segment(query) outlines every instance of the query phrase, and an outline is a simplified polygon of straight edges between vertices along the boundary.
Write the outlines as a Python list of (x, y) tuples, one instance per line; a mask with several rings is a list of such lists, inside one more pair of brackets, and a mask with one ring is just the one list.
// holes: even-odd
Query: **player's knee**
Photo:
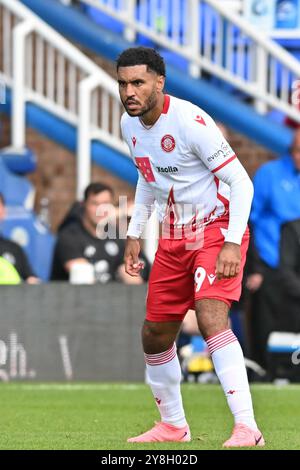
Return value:
[(142, 340), (144, 348), (145, 353), (152, 354), (160, 353), (165, 351), (173, 344), (174, 340), (173, 335), (171, 339), (170, 335), (164, 329), (163, 324), (157, 323), (145, 322), (142, 332)]
[(147, 322), (146, 324), (146, 321), (143, 327), (142, 334), (143, 343), (146, 342), (146, 343), (151, 342), (157, 340), (161, 337), (162, 333), (160, 326), (158, 324)]

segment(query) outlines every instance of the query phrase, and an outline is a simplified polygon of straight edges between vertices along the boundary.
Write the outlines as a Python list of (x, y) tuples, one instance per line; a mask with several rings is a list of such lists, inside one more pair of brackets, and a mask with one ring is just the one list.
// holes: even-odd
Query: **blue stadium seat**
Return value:
[(101, 26), (109, 30), (118, 34), (122, 34), (124, 29), (124, 24), (121, 22), (113, 18), (105, 13), (94, 7), (86, 5), (83, 5), (83, 9), (88, 16), (96, 23)]
[(290, 52), (293, 53), (293, 51), (300, 51), (300, 41), (298, 37), (296, 38), (278, 38), (274, 39), (277, 43), (286, 49)]
[(23, 248), (27, 255), (35, 274), (45, 282), (49, 279), (52, 261), (55, 239), (54, 235), (43, 225), (39, 221), (37, 217), (30, 211), (26, 211), (23, 207), (13, 207), (7, 206), (7, 215), (2, 224), (2, 232), (4, 236), (18, 243)]
[[(211, 25), (210, 34), (212, 53), (212, 60), (215, 60), (215, 52), (216, 50), (215, 45), (216, 41), (225, 41), (226, 22), (224, 28), (224, 38), (217, 37), (218, 14), (208, 4), (200, 4), (199, 11), (199, 17), (200, 31), (202, 35), (201, 41), (199, 40), (200, 44), (202, 44), (202, 52), (203, 54), (204, 41), (206, 34), (207, 22)], [(189, 71), (188, 70), (189, 61), (176, 53), (164, 48), (159, 51), (165, 59), (166, 63), (174, 66), (185, 72)], [(179, 28), (180, 34), (180, 41), (183, 42), (185, 33), (184, 28), (187, 23), (184, 19), (187, 13), (186, 6), (186, 2), (181, 2), (181, 7), (182, 13), (180, 17), (183, 21)], [(237, 46), (240, 40), (240, 32), (238, 28), (233, 29), (234, 38), (234, 42)], [(234, 71), (237, 67), (237, 52), (234, 56), (232, 62)], [(168, 33), (171, 37), (172, 27), (171, 20), (168, 26)], [(244, 75), (248, 74), (248, 62), (245, 65)], [(235, 88), (229, 86), (229, 91), (231, 91)], [(224, 64), (226, 59), (225, 54), (222, 60), (223, 60)], [(219, 84), (220, 80), (216, 79)], [(172, 20), (172, 15), (169, 16)], [(225, 46), (223, 50), (226, 50)]]
[(181, 71), (188, 72), (189, 68), (189, 61), (180, 55), (173, 52), (168, 49), (160, 49), (159, 52), (164, 59), (166, 64), (167, 65), (171, 65), (181, 70)]
[[(187, 7), (187, 2), (184, 0), (179, 0), (179, 6), (176, 18), (179, 23), (177, 24), (173, 24), (174, 16), (172, 12), (173, 5), (172, 0), (162, 2), (158, 2), (158, 4), (144, 0), (138, 6), (136, 12), (136, 20), (143, 20), (142, 22), (151, 29), (153, 29), (157, 32), (161, 32), (166, 33), (168, 37), (173, 37), (175, 30), (179, 36), (179, 42), (182, 43), (184, 36), (184, 28), (186, 23)], [(155, 42), (138, 32), (137, 37), (137, 42), (141, 45), (148, 47), (154, 47), (158, 45)]]
[(5, 147), (0, 150), (0, 159), (4, 162), (6, 166), (11, 172), (22, 175), (36, 171), (37, 163), (37, 159), (36, 155), (33, 151), (28, 148), (24, 148), (20, 150), (16, 149), (12, 147)]
[(34, 188), (32, 184), (26, 179), (22, 177), (16, 175), (11, 172), (7, 167), (3, 160), (0, 157), (0, 191), (3, 195), (5, 199), (6, 205), (22, 206), (28, 209), (32, 209), (33, 203), (34, 192)]
[(284, 125), (285, 118), (286, 116), (283, 112), (279, 110), (274, 109), (267, 113), (267, 117), (272, 121), (275, 122), (280, 125)]

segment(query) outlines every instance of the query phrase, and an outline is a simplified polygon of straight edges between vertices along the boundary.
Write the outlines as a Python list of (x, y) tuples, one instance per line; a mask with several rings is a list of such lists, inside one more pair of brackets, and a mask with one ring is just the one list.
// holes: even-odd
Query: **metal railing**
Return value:
[(25, 112), (26, 102), (32, 102), (69, 123), (76, 126), (78, 131), (77, 150), (77, 197), (81, 197), (84, 189), (90, 180), (91, 166), (91, 140), (98, 139), (128, 156), (128, 149), (121, 137), (119, 125), (122, 110), (116, 81), (63, 37), (41, 20), (17, 0), (0, 0), (0, 32), (1, 36), (0, 47), (0, 82), (11, 88), (13, 97), (12, 104), (12, 145), (17, 148), (25, 146)]
[(279, 110), (300, 123), (300, 112), (291, 102), (293, 88), (300, 77), (300, 63), (294, 57), (264, 34), (258, 31), (233, 9), (226, 7), (227, 2), (215, 0), (164, 0), (160, 2), (156, 0), (121, 0), (82, 0), (82, 3), (95, 7), (112, 18), (124, 24), (124, 37), (133, 42), (137, 36), (146, 38), (162, 48), (172, 52), (186, 60), (187, 68), (192, 76), (196, 77), (205, 72), (226, 82), (236, 89), (241, 91), (249, 98), (253, 99), (257, 110), (263, 114), (270, 107)]

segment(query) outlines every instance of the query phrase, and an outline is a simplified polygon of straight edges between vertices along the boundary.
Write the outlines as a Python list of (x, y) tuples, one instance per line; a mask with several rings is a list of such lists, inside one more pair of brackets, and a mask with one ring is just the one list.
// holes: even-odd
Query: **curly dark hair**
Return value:
[(148, 70), (152, 70), (159, 75), (166, 76), (166, 73), (164, 60), (156, 50), (152, 48), (140, 47), (133, 47), (127, 49), (120, 54), (117, 60), (116, 64), (117, 70), (121, 67), (133, 66), (138, 65), (146, 65)]

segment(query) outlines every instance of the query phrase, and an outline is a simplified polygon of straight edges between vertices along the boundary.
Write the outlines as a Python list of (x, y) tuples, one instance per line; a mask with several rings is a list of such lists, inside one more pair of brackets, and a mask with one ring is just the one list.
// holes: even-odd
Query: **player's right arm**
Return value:
[[(140, 238), (143, 232), (147, 222), (153, 210), (154, 196), (152, 189), (149, 184), (145, 180), (139, 171), (138, 183), (137, 182), (133, 212), (129, 225), (127, 233), (127, 238), (124, 256), (125, 272), (136, 278), (143, 267), (143, 263), (139, 261), (139, 255), (141, 247), (140, 244)], [(123, 114), (121, 121), (121, 128), (123, 137), (131, 152), (131, 148), (129, 144), (129, 136), (127, 136), (125, 121), (127, 116)]]
[(142, 265), (139, 260), (139, 255), (141, 247), (140, 246), (140, 241), (137, 239), (133, 239), (135, 238), (128, 237), (126, 241), (125, 251), (124, 255), (124, 259), (125, 269), (126, 273), (134, 277), (140, 276), (139, 275), (139, 273), (142, 267)]
[(148, 183), (144, 179), (140, 173), (136, 189), (135, 200), (133, 212), (129, 225), (127, 233), (127, 238), (124, 257), (125, 271), (132, 276), (137, 276), (143, 267), (143, 263), (139, 262), (140, 244), (140, 238), (144, 230), (146, 224), (152, 212), (154, 197), (152, 190)]

